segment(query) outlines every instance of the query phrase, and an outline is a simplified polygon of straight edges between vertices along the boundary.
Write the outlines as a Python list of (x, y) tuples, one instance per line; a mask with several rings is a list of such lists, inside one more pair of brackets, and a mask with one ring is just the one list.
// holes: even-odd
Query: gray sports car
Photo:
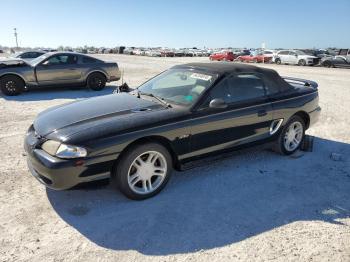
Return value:
[(121, 74), (117, 63), (112, 62), (110, 63), (88, 56), (71, 52), (54, 52), (47, 53), (31, 61), (18, 60), (12, 63), (0, 62), (0, 88), (3, 94), (12, 96), (20, 94), (27, 88), (41, 88), (51, 86), (86, 86), (96, 91), (101, 90), (105, 87), (106, 82), (115, 81), (120, 80)]

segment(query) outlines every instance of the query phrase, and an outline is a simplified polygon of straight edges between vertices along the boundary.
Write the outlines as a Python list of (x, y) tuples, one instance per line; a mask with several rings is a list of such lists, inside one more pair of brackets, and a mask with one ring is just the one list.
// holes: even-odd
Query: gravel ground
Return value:
[[(104, 91), (96, 92), (85, 90), (50, 90), (29, 92), (17, 97), (0, 97), (0, 156), (0, 232), (1, 236), (0, 257), (2, 261), (186, 261), (264, 261), (268, 260), (285, 261), (350, 261), (350, 106), (350, 70), (291, 66), (260, 65), (275, 69), (282, 75), (309, 79), (318, 81), (322, 111), (321, 120), (309, 130), (308, 134), (315, 136), (313, 153), (301, 152), (291, 157), (284, 157), (268, 151), (250, 149), (225, 159), (187, 171), (175, 173), (165, 190), (155, 198), (140, 202), (129, 201), (104, 182), (66, 191), (54, 191), (46, 189), (31, 176), (27, 168), (22, 144), (25, 132), (38, 113), (46, 108), (73, 100), (111, 93), (118, 83), (111, 83)], [(207, 61), (207, 58), (154, 58), (111, 55), (101, 55), (102, 59), (118, 61), (125, 74), (124, 79), (132, 86), (136, 86), (152, 76), (176, 64), (193, 61)], [(329, 157), (333, 153), (340, 154), (340, 159)]]

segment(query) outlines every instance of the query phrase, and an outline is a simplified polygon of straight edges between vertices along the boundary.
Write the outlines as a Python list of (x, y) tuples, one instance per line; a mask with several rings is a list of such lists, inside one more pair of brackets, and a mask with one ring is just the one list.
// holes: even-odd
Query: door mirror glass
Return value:
[(212, 100), (211, 99), (209, 106), (211, 108), (222, 109), (227, 108), (228, 105), (227, 104), (223, 99), (217, 98)]

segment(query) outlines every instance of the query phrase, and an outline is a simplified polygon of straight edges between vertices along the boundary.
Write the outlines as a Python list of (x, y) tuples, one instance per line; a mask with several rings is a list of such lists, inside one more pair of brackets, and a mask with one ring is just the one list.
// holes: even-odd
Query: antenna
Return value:
[(14, 28), (14, 34), (16, 42), (16, 46), (18, 50), (18, 38), (17, 40), (18, 33), (17, 35), (17, 30), (18, 29)]

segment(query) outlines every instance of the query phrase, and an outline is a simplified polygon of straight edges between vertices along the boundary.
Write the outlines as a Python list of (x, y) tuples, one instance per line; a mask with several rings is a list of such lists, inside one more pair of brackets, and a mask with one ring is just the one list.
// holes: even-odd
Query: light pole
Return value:
[(17, 30), (18, 29), (14, 28), (14, 34), (16, 42), (16, 46), (18, 50), (18, 41), (17, 37), (18, 33), (17, 35)]

